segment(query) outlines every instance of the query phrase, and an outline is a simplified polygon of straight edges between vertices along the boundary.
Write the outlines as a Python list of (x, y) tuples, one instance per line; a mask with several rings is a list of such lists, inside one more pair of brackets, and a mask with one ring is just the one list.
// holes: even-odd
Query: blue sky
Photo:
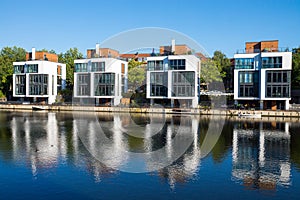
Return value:
[(123, 1), (119, 0), (95, 1), (71, 1), (67, 0), (35, 1), (23, 1), (1, 0), (0, 5), (0, 47), (16, 45), (30, 51), (31, 47), (53, 49), (58, 53), (63, 52), (72, 47), (77, 47), (84, 55), (87, 48), (94, 48), (96, 42), (100, 43), (111, 36), (127, 30), (145, 27), (158, 27), (170, 29), (186, 34), (204, 47), (211, 56), (215, 50), (221, 50), (229, 57), (233, 56), (237, 49), (243, 49), (246, 41), (255, 41), (279, 39), (279, 47), (300, 47), (300, 0), (253, 0), (249, 1), (235, 0), (201, 0), (187, 1), (171, 0)]

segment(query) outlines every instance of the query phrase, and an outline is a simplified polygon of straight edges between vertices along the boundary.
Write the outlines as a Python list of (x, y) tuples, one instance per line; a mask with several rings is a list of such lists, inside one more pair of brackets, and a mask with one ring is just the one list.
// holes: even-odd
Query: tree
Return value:
[(74, 79), (74, 70), (75, 66), (74, 61), (76, 59), (81, 59), (83, 58), (83, 54), (76, 48), (71, 48), (64, 53), (60, 53), (58, 56), (58, 60), (61, 64), (62, 63), (66, 64), (66, 78), (67, 88), (72, 90), (73, 89)]
[(201, 69), (201, 82), (207, 84), (207, 88), (210, 85), (216, 85), (215, 83), (219, 83), (217, 85), (219, 85), (223, 80), (223, 83), (228, 81), (226, 80), (232, 78), (231, 75), (230, 68), (231, 64), (229, 59), (220, 51), (215, 51), (213, 56), (212, 59), (208, 59), (202, 62)]
[(233, 76), (233, 72), (231, 67), (231, 63), (229, 59), (227, 58), (225, 54), (224, 54), (220, 51), (215, 51), (214, 54), (213, 59), (216, 64), (217, 67), (221, 74), (222, 80), (223, 78), (223, 83), (225, 87), (225, 88), (223, 89), (228, 90), (232, 89), (233, 85), (233, 80), (232, 82)]
[(206, 83), (208, 89), (210, 88), (209, 85), (216, 82), (222, 82), (222, 76), (216, 64), (213, 60), (209, 59), (208, 59), (204, 61), (203, 61), (201, 65), (201, 81), (202, 83)]
[(292, 60), (292, 87), (295, 88), (300, 88), (300, 47), (298, 48), (293, 49)]
[(135, 90), (140, 86), (141, 86), (145, 79), (145, 69), (142, 67), (141, 66), (142, 63), (134, 60), (132, 59), (128, 64), (128, 78), (130, 89)]
[(215, 51), (213, 56), (212, 59), (215, 63), (218, 70), (220, 72), (222, 77), (225, 77), (226, 76), (226, 72), (229, 67), (230, 69), (231, 64), (229, 59), (227, 58), (225, 54), (224, 54), (220, 51)]
[(9, 95), (12, 89), (13, 62), (21, 61), (25, 61), (26, 57), (26, 53), (25, 49), (14, 46), (15, 47), (5, 47), (1, 50), (0, 55), (0, 90), (5, 96)]
[(131, 59), (128, 63), (128, 70), (130, 70), (130, 69), (138, 67), (142, 65), (142, 63), (133, 59)]

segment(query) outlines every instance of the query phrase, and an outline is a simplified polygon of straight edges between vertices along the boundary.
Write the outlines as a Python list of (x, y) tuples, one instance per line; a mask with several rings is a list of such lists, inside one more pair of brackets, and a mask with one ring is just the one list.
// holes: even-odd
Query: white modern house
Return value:
[(36, 103), (44, 103), (51, 104), (55, 102), (58, 91), (64, 89), (66, 85), (66, 65), (58, 62), (57, 55), (45, 52), (36, 52), (34, 47), (31, 52), (26, 54), (26, 61), (18, 62), (13, 62), (14, 71), (13, 76), (13, 96), (24, 102), (24, 101)]
[(255, 48), (250, 51), (247, 47), (245, 52), (235, 54), (234, 57), (235, 61), (234, 78), (234, 97), (236, 104), (240, 104), (252, 107), (258, 107), (261, 109), (270, 109), (275, 110), (280, 109), (289, 110), (289, 102), (291, 99), (291, 81), (292, 59), (292, 52), (284, 51), (279, 50), (275, 40), (275, 45), (271, 48), (265, 48), (271, 42), (265, 41), (259, 43), (262, 47), (264, 44), (264, 48), (256, 49)]
[(161, 104), (168, 105), (172, 107), (197, 107), (199, 99), (199, 95), (200, 91), (199, 88), (200, 66), (201, 66), (200, 59), (193, 55), (170, 55), (166, 56), (147, 57), (147, 75), (146, 79), (147, 87), (146, 97), (151, 100), (151, 104), (156, 103)]
[(127, 92), (127, 79), (128, 63), (124, 61), (114, 58), (105, 57), (99, 58), (95, 57), (97, 58), (78, 59), (74, 61), (75, 65), (74, 80), (74, 98), (78, 100), (82, 104), (107, 105), (111, 105), (115, 106), (119, 104), (121, 100), (122, 96), (122, 92)]

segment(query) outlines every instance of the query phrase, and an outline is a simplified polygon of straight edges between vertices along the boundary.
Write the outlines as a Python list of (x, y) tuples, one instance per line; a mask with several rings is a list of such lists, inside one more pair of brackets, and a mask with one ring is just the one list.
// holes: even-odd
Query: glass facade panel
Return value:
[(27, 64), (29, 65), (25, 65), (25, 73), (38, 73), (38, 64)]
[(105, 69), (105, 62), (92, 62), (92, 70), (91, 68), (92, 72), (102, 72), (103, 71), (104, 73)]
[(87, 72), (88, 70), (87, 71), (88, 67), (88, 63), (75, 63), (75, 72)]
[(259, 90), (258, 88), (259, 84), (258, 71), (243, 71), (239, 72), (239, 97), (258, 97)]
[(277, 71), (266, 71), (267, 80), (266, 87), (266, 97), (273, 98), (290, 98), (290, 89), (291, 81), (290, 79), (291, 75), (291, 71), (287, 71), (287, 70), (280, 71), (276, 70)]
[(90, 94), (90, 75), (88, 74), (78, 74), (77, 77), (77, 95), (80, 96), (89, 96)]
[(185, 72), (172, 72), (172, 96), (175, 97), (191, 97), (195, 96), (195, 72), (187, 71)]
[(29, 79), (29, 94), (32, 95), (48, 95), (48, 75), (46, 74), (30, 74)]
[(150, 89), (151, 91), (150, 96), (160, 96), (167, 97), (168, 95), (167, 85), (168, 81), (168, 73), (166, 72), (154, 72), (150, 73)]
[(94, 78), (95, 94), (93, 95), (98, 96), (114, 96), (115, 94), (115, 74), (113, 73), (101, 73), (97, 74), (94, 74)]
[(14, 65), (14, 74), (23, 73), (25, 73), (24, 69), (24, 65)]
[(14, 65), (14, 72), (15, 74), (24, 73), (38, 73), (38, 64), (26, 64), (24, 65)]
[(235, 69), (254, 69), (254, 59), (252, 58), (236, 58), (235, 61)]
[(161, 60), (157, 61), (148, 61), (147, 64), (147, 69), (148, 71), (163, 70), (163, 61)]
[(18, 95), (25, 95), (26, 93), (26, 79), (25, 75), (19, 75), (15, 76), (15, 94)]
[(169, 65), (171, 70), (185, 70), (186, 68), (186, 63), (185, 59), (177, 59), (173, 60), (169, 60)]
[(262, 60), (262, 68), (282, 68), (282, 57), (263, 57)]

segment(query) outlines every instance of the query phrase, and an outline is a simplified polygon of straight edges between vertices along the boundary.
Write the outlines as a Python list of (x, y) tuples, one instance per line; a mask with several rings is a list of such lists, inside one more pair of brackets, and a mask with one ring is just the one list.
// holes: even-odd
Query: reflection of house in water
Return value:
[[(196, 175), (200, 165), (201, 154), (200, 149), (200, 144), (198, 136), (198, 128), (199, 124), (198, 120), (192, 117), (188, 117), (188, 118), (180, 120), (180, 128), (184, 127), (184, 131), (186, 131), (185, 137), (190, 137), (192, 143), (188, 149), (178, 160), (174, 160), (173, 164), (160, 170), (159, 171), (159, 175), (168, 179), (168, 181), (171, 187), (174, 187), (177, 182), (182, 183), (186, 182), (192, 178)], [(166, 137), (166, 156), (171, 157), (174, 151), (178, 148), (187, 148), (182, 145), (175, 144), (171, 142), (173, 135), (176, 134), (176, 129), (179, 127), (174, 126), (174, 117), (173, 117), (170, 125), (167, 130)]]
[(283, 123), (264, 122), (255, 123), (241, 122), (233, 129), (233, 146), (232, 150), (233, 164), (232, 174), (233, 178), (243, 181), (244, 185), (248, 188), (254, 188), (270, 190), (274, 190), (277, 185), (286, 186), (290, 185), (290, 142), (289, 123)]
[(56, 166), (58, 162), (58, 157), (66, 158), (66, 139), (63, 134), (59, 137), (57, 122), (55, 113), (44, 113), (48, 116), (45, 120), (41, 120), (39, 115), (32, 115), (14, 116), (11, 122), (13, 149), (14, 159), (19, 161), (25, 158), (30, 166), (34, 175), (36, 175), (38, 168), (50, 168)]
[[(156, 115), (147, 115), (136, 118), (127, 114), (120, 114), (116, 115), (107, 114), (107, 118), (100, 115), (97, 120), (93, 119), (88, 120), (83, 116), (83, 120), (79, 119), (74, 119), (74, 127), (77, 131), (77, 134), (81, 134), (80, 138), (90, 153), (98, 160), (103, 163), (98, 165), (103, 169), (104, 166), (114, 172), (114, 169), (125, 170), (133, 167), (139, 169), (140, 165), (143, 161), (144, 169), (151, 171), (157, 169), (158, 164), (164, 165), (163, 167), (168, 166), (163, 163), (157, 163), (158, 159), (173, 160), (168, 165), (172, 163), (172, 165), (164, 169), (159, 170), (159, 174), (163, 177), (166, 177), (172, 186), (177, 182), (184, 182), (196, 174), (200, 163), (200, 151), (198, 137), (198, 120), (193, 117), (173, 117), (165, 119), (160, 114)], [(176, 144), (173, 140), (180, 128), (184, 133)], [(184, 140), (191, 141), (188, 146), (179, 144)], [(102, 129), (106, 138), (103, 138), (99, 133), (100, 128)], [(176, 157), (180, 151), (187, 152), (182, 156), (182, 154)], [(156, 151), (161, 151), (157, 158)], [(102, 143), (107, 139), (109, 143)], [(93, 171), (97, 170), (94, 165)], [(143, 158), (140, 153), (145, 155)], [(100, 148), (104, 146), (106, 148)]]
[[(170, 117), (166, 117), (159, 114), (136, 116), (128, 114), (109, 114), (89, 115), (92, 117), (87, 117), (80, 113), (80, 118), (73, 115), (68, 120), (60, 120), (61, 115), (54, 113), (46, 113), (32, 112), (13, 116), (11, 122), (13, 155), (13, 159), (17, 162), (26, 164), (31, 171), (33, 175), (37, 177), (41, 171), (45, 169), (58, 168), (66, 162), (70, 162), (80, 169), (86, 170), (94, 176), (95, 181), (100, 181), (102, 177), (109, 176), (116, 173), (116, 169), (126, 170), (126, 167), (139, 167), (140, 161), (144, 162), (143, 164), (146, 170), (150, 171), (170, 165), (169, 167), (159, 170), (159, 175), (166, 178), (172, 187), (177, 182), (184, 182), (191, 178), (196, 174), (199, 167), (200, 159), (200, 153), (198, 133), (198, 120), (192, 116)], [(102, 143), (103, 137), (99, 137), (99, 122), (109, 143)], [(169, 163), (159, 162), (166, 160), (172, 161)], [(180, 129), (183, 134), (179, 136), (177, 135)], [(188, 146), (180, 145), (187, 141)], [(146, 154), (145, 158), (138, 153)], [(158, 151), (161, 154), (154, 154)]]
[[(85, 168), (92, 173), (96, 181), (100, 180), (100, 174), (105, 174), (112, 173), (112, 171), (94, 159), (88, 156), (82, 147), (82, 146), (77, 133), (74, 129), (70, 132), (66, 131), (67, 126), (64, 120), (60, 121), (56, 113), (25, 113), (13, 116), (11, 123), (13, 155), (13, 159), (18, 162), (27, 164), (32, 172), (33, 176), (38, 176), (40, 170), (59, 167), (59, 165), (67, 161), (72, 163), (79, 168)], [(94, 133), (90, 132), (90, 137), (92, 137)], [(73, 120), (74, 124), (77, 121)]]

